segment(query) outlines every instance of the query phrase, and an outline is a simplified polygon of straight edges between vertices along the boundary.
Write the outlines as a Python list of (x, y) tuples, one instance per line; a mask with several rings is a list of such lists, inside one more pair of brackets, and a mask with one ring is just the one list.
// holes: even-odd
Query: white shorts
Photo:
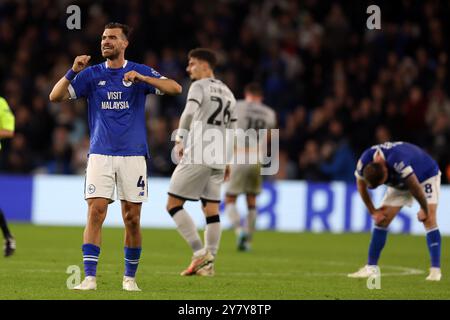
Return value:
[(90, 154), (88, 160), (86, 172), (85, 189), (85, 199), (101, 197), (108, 199), (112, 202), (115, 198), (114, 193), (116, 185), (117, 187), (117, 197), (118, 199), (136, 203), (140, 203), (147, 200), (147, 171), (146, 160), (144, 156), (115, 156), (95, 154)]
[(196, 201), (200, 199), (205, 201), (216, 202), (220, 202), (220, 189), (224, 179), (224, 170), (220, 169), (215, 169), (199, 164), (178, 164), (171, 177), (168, 194), (175, 197), (185, 200)]
[(261, 193), (262, 183), (262, 177), (260, 171), (260, 164), (239, 164), (237, 165), (232, 165), (231, 168), (230, 180), (227, 185), (226, 191), (226, 195), (237, 196), (241, 194), (248, 194), (257, 195)]
[[(406, 206), (411, 207), (413, 203), (414, 198), (408, 190), (400, 190), (390, 187), (388, 187), (386, 192), (382, 201), (382, 206), (388, 206), (399, 207)], [(421, 185), (425, 193), (428, 204), (437, 204), (439, 199), (440, 188), (441, 180), (441, 172), (439, 174), (424, 181)]]

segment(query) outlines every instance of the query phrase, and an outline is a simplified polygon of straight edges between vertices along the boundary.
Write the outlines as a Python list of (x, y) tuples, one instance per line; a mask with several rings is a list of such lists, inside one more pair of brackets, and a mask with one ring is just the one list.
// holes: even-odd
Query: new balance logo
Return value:
[(106, 85), (106, 81), (99, 81), (98, 84), (98, 86), (105, 86)]

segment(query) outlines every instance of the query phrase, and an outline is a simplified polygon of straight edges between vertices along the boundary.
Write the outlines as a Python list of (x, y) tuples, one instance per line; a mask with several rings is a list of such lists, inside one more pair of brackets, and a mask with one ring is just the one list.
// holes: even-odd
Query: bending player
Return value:
[[(262, 183), (262, 177), (260, 171), (260, 164), (256, 163), (248, 163), (244, 164), (233, 164), (231, 167), (230, 180), (226, 189), (225, 212), (229, 218), (235, 231), (237, 238), (237, 246), (239, 251), (246, 251), (250, 249), (256, 222), (257, 215), (256, 198), (261, 191)], [(245, 96), (245, 100), (239, 100), (236, 104), (237, 128), (244, 130), (255, 129), (257, 133), (259, 129), (273, 129), (276, 125), (276, 114), (271, 108), (262, 103), (263, 99), (263, 92), (261, 86), (256, 83), (251, 83), (246, 86), (244, 92)], [(236, 153), (241, 153), (241, 158), (248, 159), (258, 159), (258, 152), (260, 149), (258, 139), (254, 140), (250, 140), (246, 146), (241, 150), (235, 150)], [(241, 222), (240, 215), (236, 207), (236, 199), (241, 193), (246, 195), (248, 213), (244, 228), (241, 227)], [(247, 135), (251, 139), (252, 135)], [(270, 137), (270, 133), (266, 136)], [(254, 154), (253, 158), (250, 154)]]
[(73, 288), (79, 290), (93, 290), (97, 289), (96, 274), (101, 242), (101, 229), (106, 216), (108, 204), (115, 200), (114, 191), (116, 186), (118, 197), (121, 201), (122, 214), (125, 227), (125, 269), (123, 281), (123, 289), (129, 291), (140, 291), (135, 281), (135, 277), (141, 253), (141, 243), (140, 218), (142, 202), (147, 200), (147, 175), (146, 160), (148, 153), (145, 119), (145, 100), (147, 94), (179, 94), (182, 88), (174, 81), (161, 76), (158, 72), (148, 66), (125, 60), (125, 50), (128, 45), (129, 27), (119, 23), (110, 23), (105, 26), (101, 42), (102, 55), (107, 61), (87, 68), (90, 56), (77, 56), (72, 67), (54, 87), (50, 95), (50, 100), (57, 102), (69, 99), (88, 98), (88, 107), (89, 125), (91, 134), (89, 155), (86, 173), (85, 198), (88, 203), (88, 217), (83, 239), (82, 251), (86, 277), (80, 285)]
[[(229, 167), (225, 165), (224, 158), (219, 164), (202, 157), (206, 148), (210, 147), (197, 133), (220, 133), (222, 137), (226, 137), (226, 128), (234, 128), (236, 121), (234, 114), (236, 100), (229, 88), (219, 80), (215, 79), (213, 70), (216, 63), (215, 53), (207, 49), (199, 48), (190, 51), (188, 56), (189, 60), (187, 68), (188, 73), (193, 82), (189, 90), (186, 105), (180, 120), (177, 141), (181, 160), (174, 171), (170, 181), (167, 209), (174, 221), (180, 234), (190, 246), (193, 252), (192, 261), (188, 268), (180, 274), (184, 276), (194, 275), (209, 276), (214, 275), (214, 262), (219, 246), (221, 231), (219, 214), (220, 188), (223, 181), (227, 178)], [(204, 236), (205, 244), (203, 245), (194, 222), (183, 206), (186, 200), (196, 201), (200, 199), (202, 203), (202, 209), (206, 219), (206, 224)], [(215, 151), (224, 155), (221, 143), (214, 141)], [(180, 136), (188, 130), (187, 137)], [(200, 155), (201, 163), (195, 162)], [(187, 141), (183, 147), (182, 141)]]
[[(430, 272), (426, 280), (435, 281), (440, 281), (441, 277), (440, 261), (441, 245), (441, 238), (436, 219), (440, 188), (440, 172), (437, 164), (428, 154), (418, 147), (412, 144), (404, 142), (389, 142), (374, 146), (365, 151), (358, 162), (355, 174), (357, 178), (357, 188), (375, 223), (369, 248), (367, 265), (356, 272), (347, 276), (354, 278), (363, 278), (368, 277), (376, 273), (379, 258), (386, 241), (389, 225), (404, 205), (411, 206), (414, 198), (419, 202), (420, 209), (417, 214), (418, 220), (422, 222), (426, 230), (426, 238), (431, 261)], [(385, 183), (388, 187), (380, 208), (376, 209), (373, 204), (369, 194), (367, 188), (373, 189)]]

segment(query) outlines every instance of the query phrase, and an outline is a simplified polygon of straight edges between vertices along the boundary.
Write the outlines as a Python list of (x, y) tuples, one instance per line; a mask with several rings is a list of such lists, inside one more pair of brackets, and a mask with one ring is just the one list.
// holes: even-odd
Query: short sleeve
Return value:
[(14, 131), (15, 127), (15, 118), (11, 110), (10, 109), (8, 104), (5, 99), (0, 97), (0, 129), (11, 131)]
[(397, 174), (399, 174), (402, 179), (406, 179), (407, 178), (414, 173), (413, 167), (412, 167), (410, 162), (407, 157), (402, 157), (401, 154), (397, 153), (392, 153), (386, 160), (387, 163), (389, 167), (393, 169)]
[(90, 84), (91, 80), (91, 68), (89, 67), (76, 74), (78, 75), (70, 82), (68, 89), (70, 94), (70, 99), (76, 99), (84, 97), (88, 97), (90, 93), (90, 88), (91, 88)]
[[(141, 65), (141, 68), (140, 73), (145, 76), (161, 79), (167, 79), (166, 77), (162, 76), (159, 72), (154, 69), (150, 67), (145, 65)], [(165, 94), (153, 86), (146, 83), (144, 83), (145, 89), (145, 94), (152, 94), (163, 95)]]
[(202, 104), (203, 98), (203, 89), (199, 82), (194, 82), (190, 87), (187, 98), (187, 101), (192, 101), (196, 103), (200, 106)]

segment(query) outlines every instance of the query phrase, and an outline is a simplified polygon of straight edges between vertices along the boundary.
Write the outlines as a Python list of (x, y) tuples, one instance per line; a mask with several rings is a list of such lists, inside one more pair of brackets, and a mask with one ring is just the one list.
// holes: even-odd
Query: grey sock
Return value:
[(211, 217), (207, 217), (207, 224), (206, 224), (204, 236), (205, 244), (206, 249), (212, 253), (210, 254), (216, 255), (218, 250), (221, 236), (221, 227), (219, 217), (219, 215)]
[(253, 232), (254, 234), (255, 229), (257, 214), (257, 209), (255, 208), (249, 208), (247, 218), (247, 228), (248, 240), (251, 240), (252, 238)]
[(225, 205), (225, 213), (230, 221), (236, 233), (239, 233), (240, 231), (240, 216), (237, 210), (236, 205), (235, 203), (230, 203)]
[(188, 213), (183, 209), (181, 209), (175, 213), (172, 217), (176, 224), (177, 229), (181, 236), (185, 239), (192, 249), (194, 253), (195, 252), (203, 248), (202, 242), (194, 222)]

